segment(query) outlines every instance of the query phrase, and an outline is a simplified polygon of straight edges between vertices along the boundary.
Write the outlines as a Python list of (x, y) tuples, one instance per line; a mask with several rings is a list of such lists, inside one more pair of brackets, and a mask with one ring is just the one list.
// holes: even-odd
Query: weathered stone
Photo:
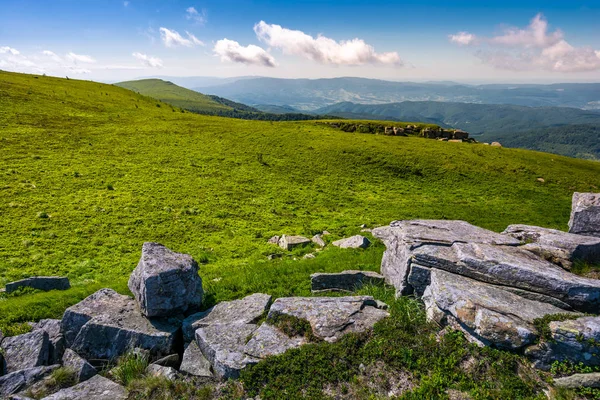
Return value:
[(332, 291), (346, 291), (351, 292), (361, 288), (363, 285), (382, 285), (385, 279), (383, 276), (377, 273), (370, 271), (347, 270), (340, 273), (316, 273), (311, 275), (311, 288), (313, 292)]
[(540, 258), (528, 251), (519, 248), (475, 243), (454, 243), (451, 247), (433, 246), (422, 246), (412, 252), (412, 261), (422, 266), (444, 270), (484, 282), (512, 287), (546, 295), (560, 300), (578, 311), (597, 313), (600, 308), (600, 281), (581, 277), (570, 273), (555, 265)]
[(125, 400), (127, 397), (127, 393), (124, 387), (110, 380), (99, 375), (95, 375), (95, 376), (84, 382), (78, 384), (70, 388), (63, 389), (49, 396), (44, 398), (44, 400)]
[(211, 370), (211, 364), (201, 352), (196, 341), (192, 341), (185, 349), (182, 362), (180, 367), (180, 371), (194, 376), (205, 377), (209, 378), (213, 377)]
[(179, 368), (180, 364), (180, 358), (179, 354), (175, 353), (176, 354), (171, 354), (161, 358), (152, 363), (158, 365), (162, 366), (171, 367), (177, 369)]
[(155, 364), (149, 364), (146, 370), (147, 374), (152, 377), (161, 377), (171, 381), (178, 379), (178, 373), (174, 368)]
[(244, 352), (248, 355), (258, 359), (262, 359), (269, 356), (282, 354), (289, 349), (296, 348), (308, 343), (305, 337), (301, 336), (291, 338), (289, 337), (279, 329), (268, 323), (263, 323), (253, 334), (251, 339), (249, 340), (244, 349)]
[(569, 233), (600, 237), (600, 193), (580, 193), (574, 192), (572, 199), (572, 207), (569, 225)]
[(407, 279), (407, 283), (413, 288), (414, 292), (417, 296), (422, 296), (425, 290), (430, 284), (430, 279), (431, 269), (417, 264), (413, 262), (410, 266), (409, 273)]
[(278, 244), (280, 239), (280, 236), (276, 235), (272, 237), (268, 240), (269, 245), (270, 244)]
[(523, 248), (533, 252), (537, 255), (566, 269), (570, 269), (574, 260), (582, 260), (592, 263), (596, 263), (600, 262), (600, 238), (568, 233), (557, 230), (525, 225), (510, 225), (503, 233), (527, 243)]
[(138, 302), (142, 313), (148, 317), (171, 316), (198, 308), (203, 300), (202, 280), (198, 274), (198, 263), (189, 255), (174, 252), (160, 244), (148, 242), (143, 244), (141, 259), (131, 275), (128, 284), (129, 288)]
[(317, 337), (329, 342), (335, 342), (345, 334), (355, 332), (363, 332), (371, 328), (375, 323), (388, 316), (388, 312), (377, 308), (377, 304), (371, 296), (350, 296), (337, 298), (325, 297), (296, 297), (280, 298), (275, 301), (269, 310), (268, 319), (273, 319), (278, 315), (288, 315), (308, 321)]
[(75, 374), (78, 382), (82, 382), (87, 380), (97, 374), (96, 369), (89, 363), (72, 350), (70, 349), (66, 349), (63, 356), (62, 361), (62, 365), (67, 368), (71, 369)]
[(61, 331), (61, 320), (55, 319), (43, 319), (36, 323), (31, 324), (33, 330), (42, 330), (48, 333), (49, 339), (49, 355), (48, 364), (60, 364), (66, 346), (66, 342)]
[(279, 240), (278, 245), (283, 249), (289, 251), (297, 247), (301, 247), (309, 245), (311, 242), (311, 240), (305, 237), (301, 236), (291, 236), (283, 235)]
[(575, 374), (570, 376), (558, 378), (554, 379), (554, 386), (559, 387), (572, 389), (583, 388), (585, 387), (590, 388), (600, 388), (600, 373), (596, 372), (597, 373)]
[(365, 237), (361, 235), (356, 235), (351, 237), (338, 240), (333, 242), (332, 245), (337, 247), (344, 248), (351, 248), (356, 249), (360, 248), (365, 249), (370, 245), (370, 241)]
[(532, 301), (506, 291), (499, 287), (484, 283), (444, 271), (432, 269), (430, 275), (430, 283), (423, 295), (428, 317), (443, 325), (450, 325), (455, 328), (462, 330), (480, 344), (489, 345), (504, 349), (517, 350), (533, 343), (538, 337), (538, 333), (533, 325), (534, 320), (549, 314), (565, 313), (565, 311), (549, 304)]
[(102, 289), (77, 304), (68, 308), (63, 315), (61, 326), (69, 347), (87, 359), (113, 359), (134, 348), (142, 348), (150, 351), (153, 356), (160, 356), (174, 353), (177, 334), (179, 330), (180, 321), (176, 320), (157, 319), (147, 320), (140, 312), (135, 301), (129, 297), (121, 295), (110, 289)]
[(411, 220), (409, 221), (393, 221), (390, 226), (375, 228), (372, 233), (375, 237), (383, 241), (387, 248), (382, 259), (381, 272), (386, 278), (387, 283), (395, 287), (398, 295), (412, 293), (412, 288), (407, 282), (412, 254), (415, 249), (425, 244), (430, 244), (444, 246), (450, 246), (454, 243), (462, 242), (487, 243), (497, 245), (516, 246), (521, 243), (516, 239), (474, 226), (464, 221), (434, 220)]
[(183, 325), (184, 340), (186, 343), (192, 341), (195, 336), (195, 331), (200, 327), (215, 324), (225, 324), (236, 323), (253, 324), (257, 322), (263, 315), (267, 311), (272, 299), (270, 295), (258, 293), (256, 293), (242, 299), (223, 302), (219, 303), (210, 309), (206, 311), (194, 314), (184, 320)]
[(36, 276), (17, 281), (15, 282), (7, 283), (5, 289), (7, 293), (11, 293), (20, 288), (27, 287), (43, 291), (58, 290), (66, 290), (70, 288), (69, 280), (67, 277), (49, 276)]
[(258, 362), (258, 359), (245, 354), (244, 348), (249, 337), (258, 327), (256, 324), (238, 323), (219, 324), (215, 324), (198, 328), (195, 333), (198, 345), (202, 353), (209, 361), (212, 366), (214, 374), (217, 378), (221, 379), (238, 378), (241, 370), (247, 366)]
[(325, 241), (323, 240), (322, 235), (318, 234), (315, 234), (311, 239), (311, 241), (320, 247), (325, 247), (326, 245)]
[(49, 341), (48, 334), (45, 331), (39, 330), (16, 336), (3, 338), (1, 347), (5, 362), (5, 373), (9, 373), (25, 369), (48, 365), (49, 355)]
[(550, 336), (548, 341), (527, 349), (526, 354), (533, 359), (536, 367), (543, 369), (548, 369), (554, 361), (568, 361), (574, 364), (582, 363), (589, 366), (600, 366), (600, 317), (584, 317), (573, 320), (559, 321), (549, 322)]
[(27, 389), (28, 387), (41, 380), (52, 372), (60, 367), (60, 365), (53, 365), (51, 366), (41, 366), (19, 370), (0, 377), (0, 398), (5, 398), (11, 395)]
[(311, 253), (310, 253), (303, 255), (303, 259), (312, 259), (316, 258), (315, 254)]
[(501, 143), (497, 142), (493, 142), (492, 141), (491, 146), (496, 147), (502, 147)]

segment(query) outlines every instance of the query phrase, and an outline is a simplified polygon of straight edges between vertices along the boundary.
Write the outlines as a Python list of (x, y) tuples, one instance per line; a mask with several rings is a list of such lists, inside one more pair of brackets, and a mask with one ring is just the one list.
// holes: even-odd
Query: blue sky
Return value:
[(399, 80), (455, 80), (469, 82), (503, 81), (508, 82), (600, 81), (600, 1), (378, 1), (349, 0), (327, 1), (267, 1), (251, 0), (161, 1), (64, 0), (60, 1), (0, 0), (0, 69), (111, 81), (158, 75), (177, 76), (230, 76), (253, 75), (296, 78), (352, 76)]

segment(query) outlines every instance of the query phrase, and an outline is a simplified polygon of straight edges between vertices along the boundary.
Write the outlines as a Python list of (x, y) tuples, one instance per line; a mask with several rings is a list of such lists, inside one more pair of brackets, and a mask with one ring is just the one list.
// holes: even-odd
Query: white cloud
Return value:
[(57, 62), (61, 62), (62, 60), (62, 58), (55, 53), (51, 51), (47, 50), (45, 50), (41, 53), (45, 56), (50, 57), (53, 61)]
[(266, 51), (259, 46), (251, 45), (244, 47), (234, 40), (223, 39), (216, 42), (213, 50), (215, 54), (219, 56), (222, 62), (232, 62), (255, 65), (270, 67), (274, 67), (277, 65), (274, 58)]
[(372, 46), (357, 38), (339, 42), (321, 35), (315, 38), (301, 31), (284, 28), (280, 25), (270, 24), (261, 21), (253, 27), (258, 38), (272, 47), (280, 49), (285, 53), (304, 57), (323, 64), (346, 65), (384, 64), (403, 65), (397, 52), (377, 53)]
[(195, 7), (190, 7), (186, 9), (186, 17), (188, 20), (192, 20), (199, 24), (205, 24), (207, 21), (206, 10), (203, 9), (201, 12), (198, 12)]
[(463, 45), (465, 46), (473, 44), (476, 40), (476, 36), (467, 32), (458, 32), (457, 34), (449, 35), (449, 39), (450, 41), (459, 45)]
[(136, 52), (132, 53), (133, 57), (142, 62), (145, 66), (153, 68), (162, 68), (163, 66), (163, 61), (159, 58), (153, 57), (142, 53)]
[[(487, 38), (478, 38), (476, 42), (483, 46), (474, 54), (485, 63), (501, 69), (520, 71), (529, 70), (545, 70), (555, 72), (583, 72), (600, 70), (600, 51), (589, 47), (574, 47), (565, 40), (563, 32), (558, 29), (550, 32), (548, 22), (542, 14), (537, 14), (524, 29), (516, 28), (508, 28), (500, 35)], [(450, 41), (459, 44), (469, 44), (459, 40), (467, 37), (468, 32), (462, 32), (456, 35), (450, 35)]]
[(79, 63), (77, 62), (89, 64), (96, 63), (95, 59), (88, 55), (82, 55), (76, 54), (72, 52), (69, 52), (66, 56), (67, 60), (68, 60), (74, 63)]
[(185, 38), (176, 31), (162, 27), (158, 30), (160, 31), (161, 38), (166, 47), (179, 47), (177, 46), (192, 47), (196, 45), (204, 46), (204, 43), (198, 39), (192, 34), (186, 31), (188, 38)]
[(0, 48), (0, 54), (6, 54), (8, 53), (12, 55), (19, 55), (20, 53), (19, 51), (13, 48), (7, 46), (3, 46), (1, 47)]

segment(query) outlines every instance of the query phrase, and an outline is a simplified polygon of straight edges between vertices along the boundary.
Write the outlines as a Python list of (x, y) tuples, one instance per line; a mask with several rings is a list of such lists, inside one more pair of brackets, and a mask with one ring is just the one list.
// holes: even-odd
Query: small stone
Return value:
[(196, 341), (192, 341), (185, 349), (182, 362), (180, 367), (180, 371), (194, 376), (205, 377), (209, 378), (213, 377), (211, 370), (211, 364), (202, 353), (197, 345)]
[(44, 398), (44, 400), (125, 400), (127, 397), (127, 393), (124, 387), (100, 375), (95, 375), (95, 376), (84, 382), (78, 384), (70, 388), (63, 389), (49, 396)]
[(178, 373), (174, 368), (155, 364), (151, 364), (147, 367), (146, 371), (149, 376), (156, 377), (161, 377), (166, 379), (170, 381), (175, 381), (178, 377)]
[(496, 147), (502, 147), (501, 143), (497, 142), (493, 142), (492, 141), (491, 146)]
[(322, 239), (322, 235), (317, 234), (312, 237), (311, 241), (320, 247), (325, 247), (326, 245), (325, 241)]
[(70, 349), (66, 349), (63, 356), (62, 361), (63, 366), (68, 368), (72, 370), (75, 374), (78, 382), (82, 382), (87, 380), (97, 374), (96, 369), (89, 363), (72, 350)]
[(356, 235), (351, 237), (338, 240), (333, 242), (332, 245), (337, 247), (344, 248), (351, 248), (356, 249), (360, 248), (365, 249), (370, 245), (370, 241), (365, 237), (361, 235)]
[(301, 236), (291, 236), (283, 235), (280, 239), (278, 245), (283, 249), (289, 251), (295, 248), (300, 247), (308, 246), (311, 242), (311, 240), (305, 237)]
[(11, 293), (20, 288), (27, 287), (43, 291), (58, 290), (66, 290), (70, 288), (69, 280), (67, 277), (49, 276), (37, 276), (6, 284), (6, 293)]
[(305, 255), (304, 254), (303, 259), (312, 259), (316, 258), (315, 254), (311, 253)]
[(268, 240), (269, 245), (270, 244), (274, 244), (277, 245), (279, 243), (280, 237), (281, 236), (276, 235), (272, 237)]

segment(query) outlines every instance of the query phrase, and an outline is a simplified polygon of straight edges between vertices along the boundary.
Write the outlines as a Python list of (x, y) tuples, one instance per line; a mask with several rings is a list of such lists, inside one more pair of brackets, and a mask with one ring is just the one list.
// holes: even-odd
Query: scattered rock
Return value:
[(360, 248), (365, 249), (370, 245), (370, 241), (365, 237), (361, 235), (356, 235), (351, 237), (338, 240), (333, 242), (332, 245), (337, 247), (344, 248), (351, 248), (356, 249)]
[(536, 179), (537, 181), (541, 183), (545, 183), (545, 179), (540, 177)]
[(128, 285), (138, 303), (143, 314), (149, 317), (172, 316), (199, 307), (202, 301), (203, 292), (202, 287), (202, 281), (198, 273), (198, 265), (192, 257), (186, 254), (176, 253), (161, 244), (148, 242), (143, 244), (141, 259), (130, 277)]
[(27, 287), (43, 291), (58, 290), (66, 290), (70, 288), (69, 280), (67, 277), (47, 276), (36, 276), (17, 281), (15, 282), (7, 283), (5, 289), (6, 293), (11, 293), (20, 288)]
[(493, 142), (492, 141), (491, 146), (498, 147), (502, 147), (501, 143), (497, 142)]
[(363, 230), (362, 228), (360, 232), (365, 233), (371, 233), (372, 231), (372, 229), (368, 228), (364, 228)]
[(124, 387), (110, 380), (99, 375), (95, 375), (95, 376), (84, 382), (78, 384), (70, 388), (60, 390), (54, 394), (44, 398), (44, 400), (120, 400), (124, 400), (128, 397)]
[(268, 261), (269, 260), (273, 260), (278, 258), (282, 258), (282, 255), (280, 254), (271, 254), (267, 256)]
[(323, 240), (321, 235), (319, 234), (315, 234), (311, 239), (311, 241), (320, 247), (325, 247), (326, 245), (325, 241)]
[(70, 349), (66, 349), (63, 356), (62, 361), (63, 366), (68, 368), (72, 370), (75, 374), (78, 382), (82, 382), (87, 380), (97, 374), (96, 369), (89, 363), (72, 350)]
[(585, 387), (590, 388), (600, 388), (600, 373), (596, 372), (597, 373), (575, 374), (570, 376), (554, 379), (554, 385), (558, 387), (573, 389), (581, 388)]
[(0, 377), (0, 398), (6, 398), (11, 395), (25, 390), (30, 386), (48, 376), (51, 372), (60, 367), (60, 365), (54, 365), (50, 366), (42, 366), (24, 369), (16, 371)]
[(64, 313), (61, 325), (68, 346), (86, 359), (104, 359), (111, 360), (136, 347), (151, 351), (152, 355), (158, 357), (174, 353), (176, 340), (180, 325), (180, 321), (176, 320), (158, 319), (148, 320), (141, 314), (135, 301), (131, 298), (117, 293), (111, 289), (102, 289), (77, 304), (68, 308)]
[(326, 231), (323, 231), (322, 234), (322, 236), (330, 235), (330, 232)]
[(272, 299), (271, 295), (256, 293), (242, 299), (218, 303), (217, 305), (206, 311), (194, 314), (183, 321), (183, 328), (184, 340), (186, 343), (192, 341), (195, 336), (195, 332), (198, 328), (214, 324), (229, 324), (233, 323), (250, 324), (256, 324), (266, 311), (267, 311)]
[(305, 237), (301, 236), (291, 236), (283, 235), (280, 239), (278, 245), (283, 249), (289, 251), (297, 247), (301, 247), (309, 245), (311, 242), (311, 240)]
[(166, 356), (155, 361), (152, 363), (154, 364), (162, 366), (171, 367), (177, 369), (179, 368), (180, 364), (180, 358), (179, 354), (171, 354), (167, 356)]
[(151, 364), (147, 367), (146, 371), (149, 376), (156, 377), (162, 377), (168, 380), (173, 381), (178, 378), (178, 373), (174, 368), (155, 364)]
[(179, 371), (195, 376), (211, 378), (213, 375), (210, 369), (212, 364), (204, 357), (196, 342), (193, 341), (188, 344), (184, 352), (182, 362)]
[(1, 344), (2, 351), (5, 362), (5, 373), (9, 373), (21, 370), (28, 369), (40, 366), (48, 365), (49, 355), (49, 338), (47, 333), (42, 330), (39, 330), (16, 336), (4, 338)]
[(572, 209), (569, 224), (569, 233), (600, 237), (600, 193), (582, 193), (574, 192), (572, 200)]
[(316, 258), (315, 254), (311, 253), (305, 255), (304, 254), (303, 259), (312, 259)]
[(348, 270), (340, 273), (316, 273), (311, 275), (311, 288), (313, 292), (332, 291), (346, 291), (351, 292), (361, 288), (364, 284), (381, 285), (384, 283), (385, 278), (381, 275), (377, 273), (369, 271)]
[(278, 244), (280, 239), (280, 236), (276, 235), (272, 237), (268, 240), (269, 245), (270, 244)]
[(36, 323), (31, 324), (33, 331), (38, 330), (42, 330), (49, 334), (49, 355), (48, 364), (60, 364), (65, 350), (66, 343), (63, 335), (61, 331), (61, 320), (55, 319), (43, 319)]

